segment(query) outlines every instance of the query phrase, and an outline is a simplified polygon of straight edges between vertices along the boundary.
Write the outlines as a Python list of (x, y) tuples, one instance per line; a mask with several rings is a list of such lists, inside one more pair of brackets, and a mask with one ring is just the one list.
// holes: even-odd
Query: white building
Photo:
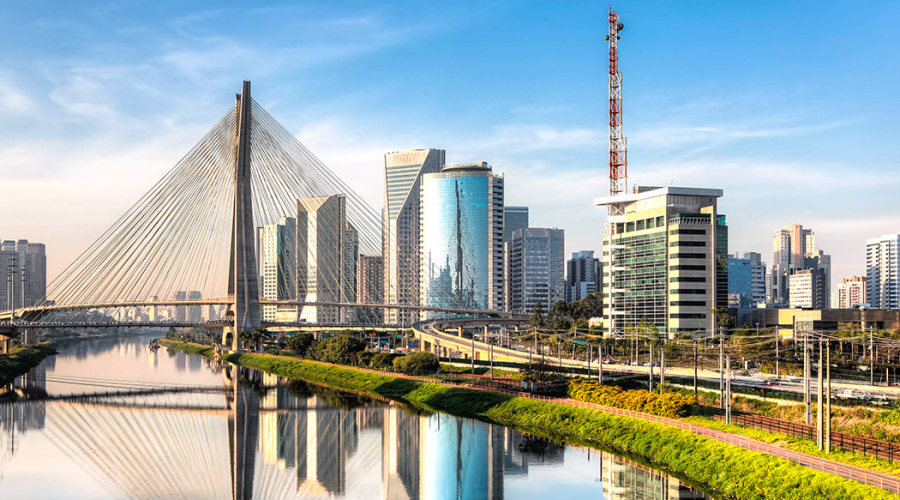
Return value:
[[(296, 300), (297, 294), (297, 219), (290, 217), (282, 217), (275, 223), (265, 225), (259, 229), (258, 242), (260, 268), (258, 274), (260, 281), (260, 291), (263, 299), (272, 300)], [(264, 321), (276, 321), (278, 306), (271, 304), (264, 304), (262, 308), (262, 317)]]
[[(347, 221), (345, 195), (332, 195), (297, 199), (297, 300), (309, 302), (344, 303), (355, 301), (356, 276), (350, 273), (355, 272), (355, 261), (358, 255), (358, 243), (354, 241), (356, 232)], [(300, 319), (309, 323), (332, 324), (352, 322), (352, 311), (332, 305), (310, 305), (301, 307)]]
[(789, 304), (791, 308), (818, 309), (825, 309), (828, 303), (826, 299), (826, 288), (824, 272), (817, 269), (802, 269), (795, 272), (789, 276)]
[[(420, 189), (422, 175), (440, 171), (445, 162), (445, 151), (438, 149), (419, 149), (384, 154), (383, 204), (382, 211), (383, 222), (384, 296), (385, 303), (418, 305), (419, 301), (420, 279)], [(386, 310), (384, 315), (386, 324), (410, 324), (418, 319), (415, 311)]]
[(898, 265), (900, 265), (900, 234), (888, 234), (880, 237), (867, 240), (866, 262), (867, 272), (867, 302), (873, 309), (900, 309), (900, 273), (898, 273)]
[(844, 279), (833, 288), (831, 307), (835, 309), (843, 309), (856, 307), (858, 305), (866, 303), (867, 297), (866, 289), (867, 282), (866, 277), (860, 276), (856, 276), (848, 279)]

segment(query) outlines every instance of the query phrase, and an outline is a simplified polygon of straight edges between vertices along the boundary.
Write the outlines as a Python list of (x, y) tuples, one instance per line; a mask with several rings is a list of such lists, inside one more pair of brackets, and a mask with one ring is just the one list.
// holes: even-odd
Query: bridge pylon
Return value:
[(252, 175), (251, 166), (251, 81), (244, 81), (241, 94), (236, 95), (236, 124), (234, 173), (234, 213), (229, 271), (228, 292), (229, 298), (233, 298), (234, 329), (232, 337), (233, 350), (238, 350), (240, 346), (239, 332), (259, 327), (260, 323), (259, 289), (255, 248), (255, 229), (253, 217), (253, 202), (251, 184)]

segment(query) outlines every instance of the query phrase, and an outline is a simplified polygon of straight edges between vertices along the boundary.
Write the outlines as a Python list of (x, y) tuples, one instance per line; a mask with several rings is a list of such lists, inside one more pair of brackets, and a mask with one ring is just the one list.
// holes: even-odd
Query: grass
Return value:
[[(226, 356), (227, 361), (287, 377), (388, 397), (423, 409), (488, 420), (548, 438), (587, 445), (608, 447), (620, 453), (636, 455), (670, 472), (701, 484), (722, 497), (741, 499), (759, 499), (768, 498), (791, 499), (848, 498), (888, 499), (896, 496), (877, 488), (809, 469), (784, 459), (743, 449), (685, 431), (650, 422), (564, 405), (508, 396), (502, 394), (434, 384), (292, 359), (240, 353)], [(169, 346), (193, 354), (212, 356), (212, 349), (178, 342), (164, 342)]]
[(17, 377), (26, 373), (32, 368), (40, 364), (42, 360), (49, 356), (57, 354), (57, 350), (48, 343), (30, 346), (14, 348), (10, 350), (9, 359), (0, 361), (0, 386), (10, 383)]
[(837, 450), (828, 453), (818, 450), (815, 442), (808, 439), (746, 427), (735, 424), (725, 424), (724, 422), (698, 416), (693, 416), (683, 420), (691, 423), (717, 430), (745, 436), (765, 443), (774, 444), (780, 447), (854, 466), (884, 473), (900, 476), (900, 463), (894, 463), (862, 453)]

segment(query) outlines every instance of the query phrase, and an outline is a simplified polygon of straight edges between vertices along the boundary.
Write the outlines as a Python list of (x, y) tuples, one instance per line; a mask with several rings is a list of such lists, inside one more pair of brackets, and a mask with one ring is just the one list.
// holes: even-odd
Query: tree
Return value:
[(393, 360), (394, 369), (402, 373), (413, 374), (420, 374), (433, 373), (437, 371), (439, 367), (439, 363), (437, 358), (433, 353), (426, 351), (420, 351), (411, 353)]
[(306, 357), (309, 353), (310, 347), (312, 347), (315, 342), (314, 336), (309, 333), (298, 333), (288, 338), (286, 343), (288, 348), (299, 356)]
[(269, 338), (269, 334), (265, 327), (260, 326), (252, 330), (245, 330), (240, 332), (239, 338), (245, 346), (254, 350), (258, 350), (260, 344)]
[(537, 328), (543, 326), (544, 324), (543, 308), (540, 302), (537, 302), (534, 307), (530, 318), (529, 322), (532, 327)]
[(338, 364), (351, 364), (351, 357), (356, 359), (356, 354), (366, 349), (365, 343), (358, 338), (347, 335), (340, 336), (331, 338), (318, 343), (312, 351), (315, 359), (320, 361)]

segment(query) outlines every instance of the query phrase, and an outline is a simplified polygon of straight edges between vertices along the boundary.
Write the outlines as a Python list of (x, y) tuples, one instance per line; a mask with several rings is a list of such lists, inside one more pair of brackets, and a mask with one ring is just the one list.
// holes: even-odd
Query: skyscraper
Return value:
[(515, 230), (529, 227), (529, 208), (522, 206), (504, 206), (504, 241), (511, 241), (512, 234)]
[[(422, 175), (440, 171), (445, 162), (445, 151), (438, 149), (419, 149), (385, 154), (383, 194), (384, 294), (386, 304), (418, 304), (420, 297), (420, 206), (421, 201), (420, 190)], [(418, 316), (413, 311), (385, 310), (385, 322), (392, 324), (411, 324)]]
[(728, 257), (728, 266), (729, 306), (746, 308), (755, 307), (766, 302), (766, 263), (761, 261), (761, 254), (754, 252), (736, 252)]
[(523, 228), (515, 230), (509, 243), (510, 253), (509, 262), (510, 290), (509, 311), (524, 313), (531, 311), (538, 302), (546, 312), (556, 301), (565, 300), (564, 249), (564, 229)]
[(510, 244), (512, 239), (512, 235), (515, 230), (529, 227), (529, 211), (528, 207), (516, 206), (504, 206), (504, 227), (503, 231), (504, 259), (503, 267), (504, 271), (503, 281), (504, 285), (504, 295), (505, 309), (510, 311), (511, 283), (511, 276), (509, 275), (510, 265), (509, 261), (510, 257)]
[[(355, 259), (353, 236), (355, 232), (347, 221), (346, 200), (342, 194), (307, 198), (297, 199), (297, 294), (298, 300), (309, 302), (345, 303), (355, 299), (356, 276), (348, 275), (348, 261)], [(338, 324), (352, 321), (351, 314), (339, 307), (327, 305), (312, 305), (302, 307), (300, 319), (312, 323)], [(355, 260), (352, 268), (355, 270)]]
[(789, 304), (791, 308), (820, 309), (825, 309), (828, 305), (826, 298), (826, 291), (825, 274), (824, 270), (815, 268), (809, 268), (796, 271), (789, 276)]
[[(265, 225), (259, 229), (259, 239), (258, 243), (260, 267), (258, 275), (261, 283), (260, 290), (263, 299), (272, 300), (296, 300), (297, 294), (297, 219), (292, 217), (282, 217), (275, 223)], [(264, 321), (275, 321), (277, 316), (276, 312), (279, 306), (272, 304), (263, 304), (262, 317)], [(292, 307), (294, 317), (296, 321), (296, 307)]]
[(866, 277), (860, 276), (855, 276), (848, 279), (844, 279), (839, 283), (835, 285), (832, 295), (832, 301), (831, 308), (838, 309), (852, 308), (867, 302), (867, 281)]
[(724, 215), (717, 214), (717, 199), (723, 195), (722, 190), (674, 187), (639, 187), (633, 193), (597, 199), (596, 205), (613, 207), (618, 215), (609, 215), (604, 229), (603, 258), (604, 330), (621, 335), (629, 328), (644, 322), (652, 323), (660, 334), (697, 333), (711, 333), (717, 324), (712, 309), (726, 307), (728, 286), (727, 263), (728, 234)]
[(767, 301), (774, 304), (787, 305), (789, 301), (789, 277), (797, 271), (807, 269), (821, 269), (826, 289), (824, 298), (829, 304), (830, 286), (830, 256), (821, 251), (817, 251), (815, 247), (815, 235), (813, 231), (798, 224), (792, 224), (776, 231), (773, 238), (773, 257), (772, 266), (769, 276), (769, 289), (767, 295)]
[(867, 301), (870, 307), (877, 309), (900, 309), (900, 234), (888, 234), (880, 237), (867, 240), (866, 258), (867, 278)]
[(26, 240), (6, 240), (0, 243), (0, 310), (33, 306), (46, 297), (46, 264), (45, 245), (38, 243), (30, 243)]
[(487, 162), (448, 166), (440, 172), (424, 174), (421, 185), (421, 225), (420, 234), (422, 265), (421, 270), (422, 282), (420, 290), (421, 304), (431, 306), (499, 310), (504, 308), (503, 291), (503, 174), (495, 175)]
[(600, 288), (600, 281), (602, 274), (602, 266), (599, 259), (594, 257), (594, 251), (582, 251), (573, 253), (571, 259), (567, 262), (566, 285), (566, 301), (570, 302), (580, 300), (584, 298), (589, 294), (597, 292)]
[[(368, 256), (362, 255), (359, 259), (357, 282), (357, 301), (363, 303), (384, 304), (384, 259), (380, 256)], [(384, 322), (384, 310), (380, 308), (362, 308), (359, 313), (361, 322), (365, 324), (379, 324)]]

